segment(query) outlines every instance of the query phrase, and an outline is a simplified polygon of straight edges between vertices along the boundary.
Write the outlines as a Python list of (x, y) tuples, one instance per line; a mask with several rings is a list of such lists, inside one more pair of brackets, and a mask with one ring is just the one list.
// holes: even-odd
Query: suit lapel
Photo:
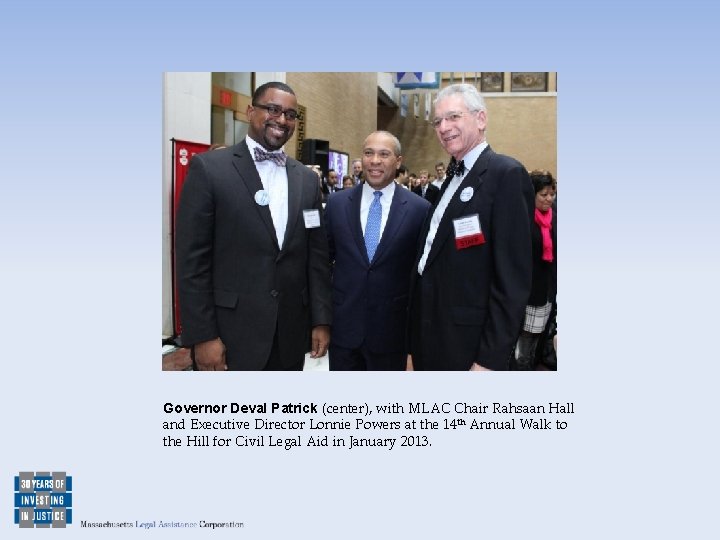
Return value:
[(349, 203), (346, 207), (346, 215), (348, 222), (348, 226), (353, 238), (357, 245), (358, 249), (363, 255), (364, 260), (369, 264), (367, 253), (360, 220), (360, 209), (362, 198), (362, 183), (353, 188), (349, 194), (348, 199)]
[(407, 199), (402, 188), (396, 185), (388, 217), (388, 219), (375, 255), (374, 261), (378, 261), (392, 243), (395, 236), (401, 227), (407, 212)]
[[(487, 168), (491, 157), (494, 153), (489, 146), (482, 153), (474, 164), (473, 168), (469, 171), (452, 197), (445, 211), (438, 227), (438, 230), (433, 242), (425, 267), (427, 268), (440, 251), (451, 234), (454, 234), (453, 220), (464, 215), (464, 209), (468, 203), (460, 200), (460, 195), (465, 188), (472, 187), (474, 191), (474, 197), (477, 196), (478, 191), (483, 182), (483, 176)], [(444, 184), (442, 193), (444, 194), (446, 187)]]
[(234, 155), (233, 164), (248, 192), (255, 208), (275, 247), (279, 250), (276, 233), (268, 205), (261, 206), (255, 202), (255, 194), (264, 189), (245, 140), (234, 147)]
[(299, 220), (298, 219), (301, 210), (302, 190), (303, 184), (298, 162), (288, 159), (286, 163), (286, 170), (288, 181), (288, 219), (283, 244), (283, 246), (288, 245), (288, 239), (292, 237), (292, 234)]

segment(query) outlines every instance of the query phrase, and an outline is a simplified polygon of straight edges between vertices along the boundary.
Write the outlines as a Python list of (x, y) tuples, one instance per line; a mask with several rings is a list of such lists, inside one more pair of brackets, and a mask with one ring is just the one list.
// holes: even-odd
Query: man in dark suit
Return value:
[(420, 230), (431, 204), (394, 183), (396, 171), (402, 160), (400, 144), (396, 137), (385, 131), (371, 133), (365, 140), (362, 161), (364, 183), (331, 195), (326, 207), (326, 222), (333, 268), (333, 319), (329, 356), (330, 370), (405, 370), (407, 363), (406, 333), (409, 284)]
[(361, 183), (363, 179), (362, 174), (362, 160), (358, 158), (352, 159), (352, 175), (355, 186), (356, 185)]
[(424, 226), (413, 279), (410, 341), (413, 367), (422, 370), (508, 370), (511, 353), (519, 335), (530, 290), (532, 269), (531, 254), (530, 216), (534, 210), (534, 192), (526, 169), (515, 159), (494, 153), (485, 140), (487, 115), (482, 97), (473, 85), (457, 84), (443, 89), (436, 99), (434, 125), (440, 143), (452, 158), (438, 202)]
[(422, 170), (418, 172), (419, 180), (419, 185), (413, 188), (413, 192), (429, 201), (432, 206), (439, 196), (440, 190), (438, 187), (429, 182), (429, 175), (427, 170)]
[(328, 171), (326, 183), (329, 189), (329, 193), (342, 189), (342, 185), (338, 185), (338, 176), (337, 172), (333, 169), (329, 169)]
[(292, 89), (283, 83), (271, 82), (257, 88), (247, 109), (249, 128), (246, 140), (232, 147), (194, 156), (182, 191), (177, 224), (176, 258), (183, 345), (192, 346), (194, 363), (199, 370), (298, 370), (303, 368), (305, 354), (309, 349), (313, 358), (324, 355), (328, 346), (331, 317), (331, 297), (327, 239), (322, 220), (320, 187), (316, 175), (300, 163), (286, 156), (281, 149), (293, 133), (297, 116), (297, 101)]
[(438, 162), (435, 166), (436, 176), (436, 180), (431, 183), (440, 189), (441, 189), (445, 178), (445, 166), (443, 162)]

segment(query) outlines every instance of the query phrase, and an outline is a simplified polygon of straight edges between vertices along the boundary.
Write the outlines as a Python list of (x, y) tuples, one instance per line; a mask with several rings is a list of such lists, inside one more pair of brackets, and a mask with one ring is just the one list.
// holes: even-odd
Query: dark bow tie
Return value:
[(259, 162), (268, 160), (272, 161), (279, 166), (285, 166), (287, 157), (285, 153), (281, 151), (279, 152), (268, 152), (259, 147), (255, 147), (254, 150), (255, 161)]
[(446, 180), (452, 180), (455, 176), (459, 175), (463, 175), (466, 169), (465, 167), (464, 160), (458, 162), (453, 158), (452, 158), (446, 172)]

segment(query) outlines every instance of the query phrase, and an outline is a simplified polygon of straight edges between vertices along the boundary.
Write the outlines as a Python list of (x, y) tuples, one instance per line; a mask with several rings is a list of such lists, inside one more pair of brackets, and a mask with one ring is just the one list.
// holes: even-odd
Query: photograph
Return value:
[[(557, 181), (556, 94), (520, 103), (501, 91), (504, 72), (485, 73), (481, 79), (417, 73), (373, 72), (285, 73), (281, 82), (264, 73), (165, 73), (163, 141), (172, 161), (165, 164), (163, 182), (163, 371), (470, 371), (474, 370), (557, 371), (556, 349), (557, 229)], [(184, 85), (208, 98), (198, 110), (178, 109), (176, 93), (185, 91)], [(505, 194), (496, 185), (516, 177), (517, 193)], [(416, 114), (402, 115), (404, 96), (411, 96)], [(446, 272), (463, 261), (463, 274), (451, 279)], [(482, 88), (499, 80), (486, 101)], [(511, 256), (497, 260), (498, 248)], [(503, 297), (492, 298), (499, 287)]]
[(512, 92), (543, 92), (547, 91), (548, 78), (547, 80), (548, 73), (544, 72), (511, 72), (511, 86)]

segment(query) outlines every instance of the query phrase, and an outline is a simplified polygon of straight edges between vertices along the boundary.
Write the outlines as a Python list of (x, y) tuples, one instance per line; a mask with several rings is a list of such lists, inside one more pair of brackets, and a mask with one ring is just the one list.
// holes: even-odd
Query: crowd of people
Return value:
[(557, 251), (556, 180), (549, 171), (529, 171), (516, 159), (493, 152), (486, 139), (487, 113), (482, 96), (473, 85), (457, 84), (441, 89), (435, 102), (432, 124), (449, 161), (411, 173), (404, 162), (400, 140), (388, 131), (375, 131), (365, 138), (361, 157), (352, 161), (352, 173), (340, 179), (332, 168), (325, 176), (317, 165), (305, 165), (287, 156), (281, 149), (293, 133), (298, 113), (295, 92), (284, 83), (270, 82), (257, 88), (248, 107), (249, 132), (242, 143), (194, 156), (181, 196), (176, 231), (176, 261), (183, 345), (191, 347), (194, 368), (201, 370), (301, 370), (308, 350), (312, 358), (329, 354), (330, 370), (533, 370), (542, 365), (555, 370)]

